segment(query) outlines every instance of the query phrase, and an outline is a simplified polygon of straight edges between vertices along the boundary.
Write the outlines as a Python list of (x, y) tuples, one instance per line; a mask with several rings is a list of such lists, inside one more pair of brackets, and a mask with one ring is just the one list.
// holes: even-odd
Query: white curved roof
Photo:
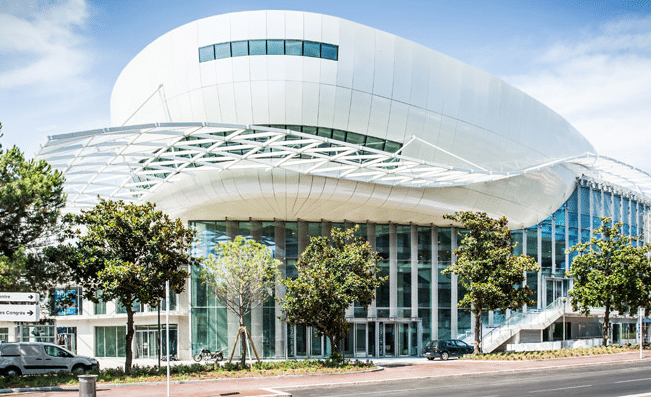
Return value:
[(65, 174), (69, 207), (81, 208), (94, 205), (98, 195), (107, 198), (130, 200), (146, 199), (154, 191), (174, 182), (176, 175), (192, 173), (201, 168), (209, 168), (217, 172), (230, 169), (283, 169), (301, 174), (309, 174), (333, 178), (407, 187), (453, 187), (500, 180), (537, 172), (559, 165), (566, 165), (588, 174), (639, 193), (647, 198), (651, 197), (651, 175), (613, 159), (589, 153), (562, 159), (515, 171), (499, 172), (456, 167), (424, 161), (397, 154), (295, 131), (259, 126), (233, 125), (205, 123), (161, 123), (126, 127), (117, 127), (53, 136), (40, 151), (38, 157), (47, 161)]

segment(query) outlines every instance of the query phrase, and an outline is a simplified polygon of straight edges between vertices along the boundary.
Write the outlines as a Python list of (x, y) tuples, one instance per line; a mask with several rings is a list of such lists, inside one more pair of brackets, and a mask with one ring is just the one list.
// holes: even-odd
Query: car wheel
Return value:
[(448, 360), (449, 356), (449, 353), (447, 352), (442, 352), (441, 355), (441, 360)]
[(82, 374), (86, 372), (87, 372), (87, 367), (82, 364), (77, 364), (75, 365), (74, 365), (71, 372), (74, 374)]
[(20, 369), (16, 367), (9, 367), (4, 371), (4, 375), (8, 377), (14, 377), (21, 376), (22, 374)]

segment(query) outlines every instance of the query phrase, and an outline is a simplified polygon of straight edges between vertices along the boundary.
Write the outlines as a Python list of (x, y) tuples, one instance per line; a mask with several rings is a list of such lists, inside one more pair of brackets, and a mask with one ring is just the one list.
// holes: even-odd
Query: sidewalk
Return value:
[[(385, 366), (382, 370), (362, 373), (323, 375), (273, 377), (265, 378), (254, 378), (196, 381), (188, 381), (170, 384), (170, 396), (196, 397), (234, 395), (241, 396), (288, 396), (281, 390), (339, 384), (354, 384), (425, 378), (455, 376), (483, 373), (511, 372), (570, 366), (599, 365), (630, 361), (639, 361), (639, 352), (628, 352), (618, 354), (528, 361), (481, 361), (469, 360), (429, 361), (423, 358), (389, 359), (373, 360), (378, 366)], [(121, 397), (125, 396), (150, 397), (167, 396), (167, 383), (150, 384), (108, 385), (97, 384), (97, 397)], [(68, 388), (67, 390), (32, 392), (29, 396), (79, 397), (78, 388)], [(651, 359), (651, 352), (645, 352), (643, 360)]]

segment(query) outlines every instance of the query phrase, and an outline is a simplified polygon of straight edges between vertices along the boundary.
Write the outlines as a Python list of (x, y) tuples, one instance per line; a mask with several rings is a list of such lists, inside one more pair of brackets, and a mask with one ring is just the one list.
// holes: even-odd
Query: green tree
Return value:
[(197, 259), (191, 257), (189, 251), (194, 235), (194, 230), (185, 227), (179, 219), (173, 220), (167, 215), (157, 211), (152, 203), (140, 204), (101, 200), (96, 206), (79, 214), (70, 214), (65, 217), (74, 227), (81, 227), (70, 231), (75, 240), (73, 245), (60, 247), (73, 278), (82, 288), (84, 297), (93, 302), (116, 300), (125, 307), (127, 314), (126, 353), (125, 371), (130, 373), (133, 355), (131, 347), (134, 334), (134, 302), (156, 306), (165, 297), (166, 281), (171, 291), (180, 293), (184, 291), (189, 274), (188, 267), (195, 264)]
[(525, 255), (513, 256), (513, 251), (516, 245), (512, 240), (510, 231), (507, 225), (509, 221), (504, 217), (494, 219), (481, 212), (458, 212), (453, 215), (445, 215), (444, 218), (459, 222), (468, 232), (464, 236), (458, 248), (454, 250), (457, 261), (444, 270), (443, 274), (453, 273), (458, 276), (460, 282), (467, 291), (462, 300), (458, 302), (458, 307), (470, 307), (475, 319), (474, 333), (475, 337), (474, 354), (479, 354), (481, 343), (481, 324), (482, 314), (486, 311), (496, 310), (519, 309), (525, 304), (530, 305), (535, 303), (531, 296), (534, 292), (523, 285), (525, 272), (538, 270), (538, 265), (533, 258)]
[(63, 191), (64, 178), (61, 172), (52, 169), (47, 162), (27, 159), (17, 146), (5, 151), (0, 144), (0, 291), (34, 291), (42, 294), (54, 285), (65, 279), (65, 274), (51, 265), (43, 251), (44, 247), (55, 237), (60, 229), (58, 223), (61, 209), (65, 204), (65, 195)]
[(586, 316), (590, 314), (591, 307), (604, 307), (604, 319), (602, 327), (602, 344), (607, 345), (610, 316), (613, 311), (617, 311), (621, 314), (628, 313), (634, 315), (638, 307), (649, 308), (649, 283), (651, 276), (647, 254), (650, 246), (634, 246), (639, 237), (630, 237), (622, 234), (622, 223), (617, 223), (613, 226), (610, 218), (605, 217), (601, 219), (602, 225), (593, 231), (593, 237), (587, 242), (578, 244), (567, 249), (568, 253), (577, 252), (578, 256), (573, 259), (568, 276), (573, 278), (573, 286), (569, 293), (573, 309), (579, 311)]
[(376, 263), (379, 257), (367, 241), (353, 237), (357, 228), (344, 231), (334, 228), (329, 236), (312, 237), (310, 243), (297, 262), (296, 267), (298, 274), (296, 279), (287, 278), (282, 282), (286, 288), (286, 294), (282, 301), (282, 308), (285, 319), (289, 324), (310, 326), (317, 330), (318, 337), (324, 335), (330, 340), (333, 355), (338, 353), (339, 343), (347, 335), (349, 326), (345, 314), (347, 308), (356, 301), (366, 308), (375, 299), (375, 289), (388, 279), (377, 276), (378, 270)]
[(238, 317), (239, 321), (238, 337), (241, 341), (241, 353), (240, 360), (243, 368), (246, 363), (247, 339), (247, 333), (244, 319), (253, 309), (263, 304), (264, 301), (273, 295), (275, 284), (279, 276), (279, 267), (282, 263), (272, 257), (270, 249), (263, 244), (237, 236), (233, 241), (221, 242), (216, 245), (216, 256), (211, 256), (203, 262), (199, 273), (200, 277), (214, 292), (217, 298), (232, 312)]

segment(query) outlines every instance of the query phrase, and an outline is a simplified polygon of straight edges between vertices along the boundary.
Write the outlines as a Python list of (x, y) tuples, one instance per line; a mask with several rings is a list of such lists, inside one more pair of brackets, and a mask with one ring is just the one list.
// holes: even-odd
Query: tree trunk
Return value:
[(604, 320), (602, 327), (602, 342), (603, 346), (607, 346), (608, 337), (609, 319), (610, 309), (610, 305), (606, 305), (605, 307)]
[(481, 325), (482, 310), (480, 309), (479, 308), (475, 314), (475, 323), (474, 330), (475, 336), (474, 349), (473, 354), (476, 355), (481, 353), (480, 347), (482, 342), (482, 329)]
[(133, 356), (132, 347), (132, 343), (135, 332), (134, 331), (134, 312), (130, 304), (126, 305), (127, 317), (127, 323), (126, 344), (125, 349), (126, 353), (125, 366), (125, 373), (130, 373), (132, 365)]
[(247, 337), (245, 329), (244, 321), (244, 317), (240, 317), (239, 320), (239, 329), (241, 340), (241, 358), (240, 360), (242, 368), (245, 368), (246, 364), (247, 342)]

